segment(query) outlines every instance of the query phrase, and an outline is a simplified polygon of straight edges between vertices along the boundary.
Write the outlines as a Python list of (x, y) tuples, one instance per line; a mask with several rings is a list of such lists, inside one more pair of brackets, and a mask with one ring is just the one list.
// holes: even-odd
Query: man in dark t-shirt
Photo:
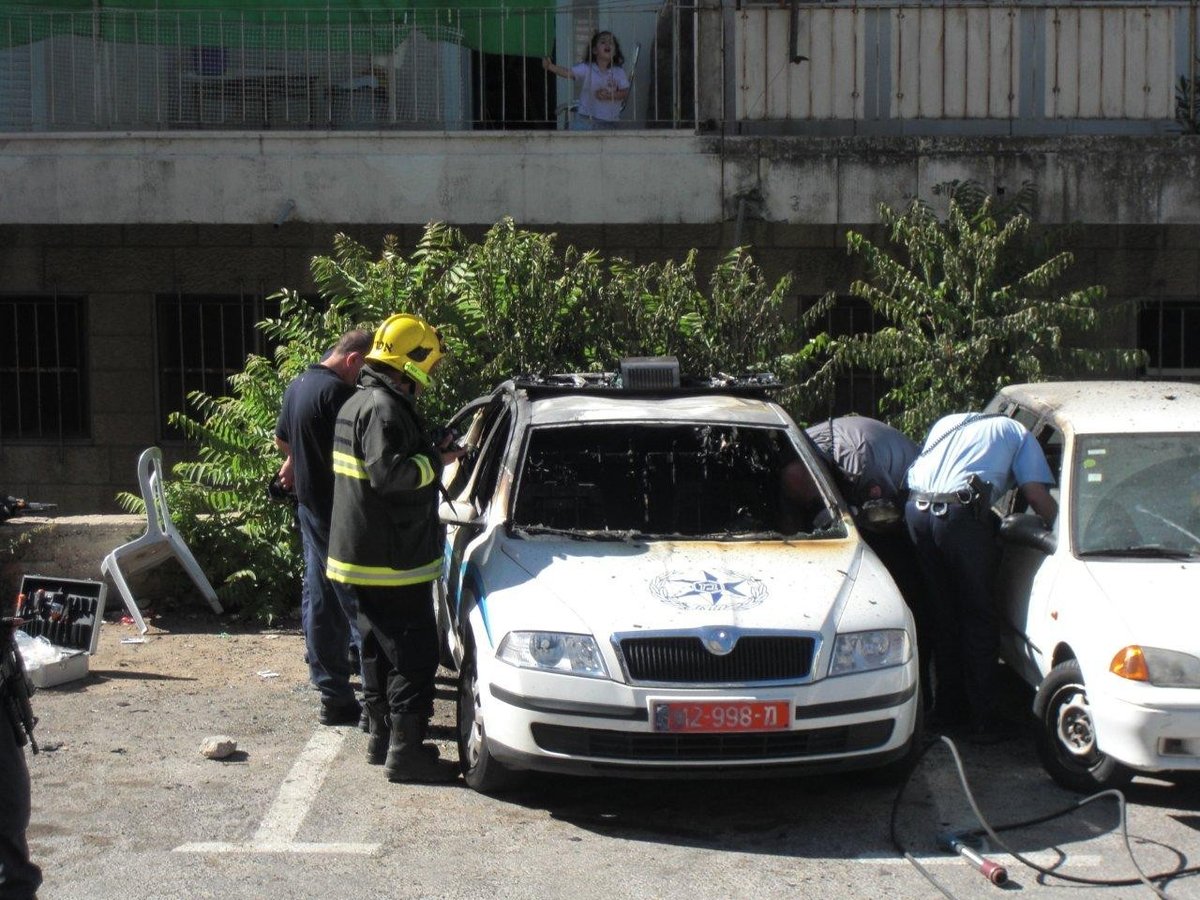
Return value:
[(353, 587), (329, 582), (325, 573), (333, 490), (332, 450), (335, 421), (342, 404), (352, 394), (367, 351), (371, 348), (371, 335), (360, 329), (345, 333), (321, 362), (310, 366), (287, 386), (275, 434), (276, 446), (287, 455), (278, 475), (283, 487), (295, 492), (304, 558), (301, 614), (311, 681), (321, 696), (319, 720), (328, 726), (358, 722), (361, 710), (350, 683), (351, 667), (348, 651), (351, 645), (361, 647), (357, 624), (357, 605)]

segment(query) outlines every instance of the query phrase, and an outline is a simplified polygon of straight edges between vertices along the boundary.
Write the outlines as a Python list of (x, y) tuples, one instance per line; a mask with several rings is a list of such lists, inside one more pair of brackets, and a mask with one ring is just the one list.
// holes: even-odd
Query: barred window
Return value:
[(89, 385), (87, 380), (85, 299), (75, 296), (0, 296), (0, 441), (85, 439), (90, 437)]
[(196, 390), (215, 397), (230, 395), (229, 377), (242, 371), (249, 354), (265, 355), (272, 349), (255, 326), (265, 318), (279, 316), (279, 303), (253, 294), (229, 295), (158, 295), (156, 306), (156, 327), (158, 352), (160, 436), (165, 440), (184, 440), (182, 431), (168, 422), (168, 414), (179, 411), (195, 418), (196, 411), (187, 400), (188, 394)]
[(1148, 354), (1146, 375), (1157, 378), (1200, 379), (1200, 300), (1149, 300), (1142, 303), (1138, 318), (1138, 347)]
[[(879, 399), (887, 390), (889, 386), (882, 377), (865, 370), (852, 370), (838, 375), (835, 381), (835, 394), (830, 400), (829, 416), (835, 416), (851, 413), (869, 416), (877, 416)], [(827, 314), (822, 326), (831, 336), (838, 337), (874, 333), (883, 323), (878, 319), (874, 310), (864, 299), (848, 296), (839, 296)], [(802, 298), (803, 307), (811, 306), (819, 297)]]

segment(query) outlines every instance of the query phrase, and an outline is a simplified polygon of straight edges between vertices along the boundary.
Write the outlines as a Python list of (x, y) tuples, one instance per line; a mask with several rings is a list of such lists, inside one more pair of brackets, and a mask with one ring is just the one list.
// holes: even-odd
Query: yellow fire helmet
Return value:
[(366, 360), (380, 362), (404, 373), (426, 389), (431, 385), (430, 373), (446, 351), (445, 344), (438, 330), (418, 316), (406, 313), (391, 315), (379, 328), (374, 336), (373, 347), (366, 355)]

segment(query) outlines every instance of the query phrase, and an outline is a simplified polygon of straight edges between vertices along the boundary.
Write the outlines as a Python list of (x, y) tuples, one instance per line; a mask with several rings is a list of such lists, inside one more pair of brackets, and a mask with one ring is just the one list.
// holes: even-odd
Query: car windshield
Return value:
[[(700, 538), (737, 539), (807, 535), (845, 535), (844, 528), (807, 464), (800, 458), (785, 429), (717, 424), (661, 424), (604, 422), (533, 428), (530, 432), (514, 500), (512, 527), (526, 533), (563, 533), (595, 539), (655, 538)], [(789, 491), (780, 489), (785, 470)]]
[(1183, 558), (1200, 557), (1200, 433), (1175, 434), (1135, 434), (1083, 436), (1078, 441), (1074, 459), (1073, 540), (1077, 555), (1102, 557)]

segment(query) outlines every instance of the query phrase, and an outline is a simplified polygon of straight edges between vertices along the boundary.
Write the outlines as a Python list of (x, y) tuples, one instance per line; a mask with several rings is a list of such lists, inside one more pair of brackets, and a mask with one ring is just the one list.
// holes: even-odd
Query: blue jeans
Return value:
[(311, 681), (324, 699), (334, 703), (342, 703), (354, 699), (354, 691), (350, 684), (351, 672), (348, 656), (351, 641), (361, 650), (361, 637), (358, 629), (356, 596), (351, 586), (329, 581), (325, 574), (326, 560), (328, 553), (328, 526), (303, 504), (296, 509), (300, 525), (304, 562), (304, 577), (301, 614)]

